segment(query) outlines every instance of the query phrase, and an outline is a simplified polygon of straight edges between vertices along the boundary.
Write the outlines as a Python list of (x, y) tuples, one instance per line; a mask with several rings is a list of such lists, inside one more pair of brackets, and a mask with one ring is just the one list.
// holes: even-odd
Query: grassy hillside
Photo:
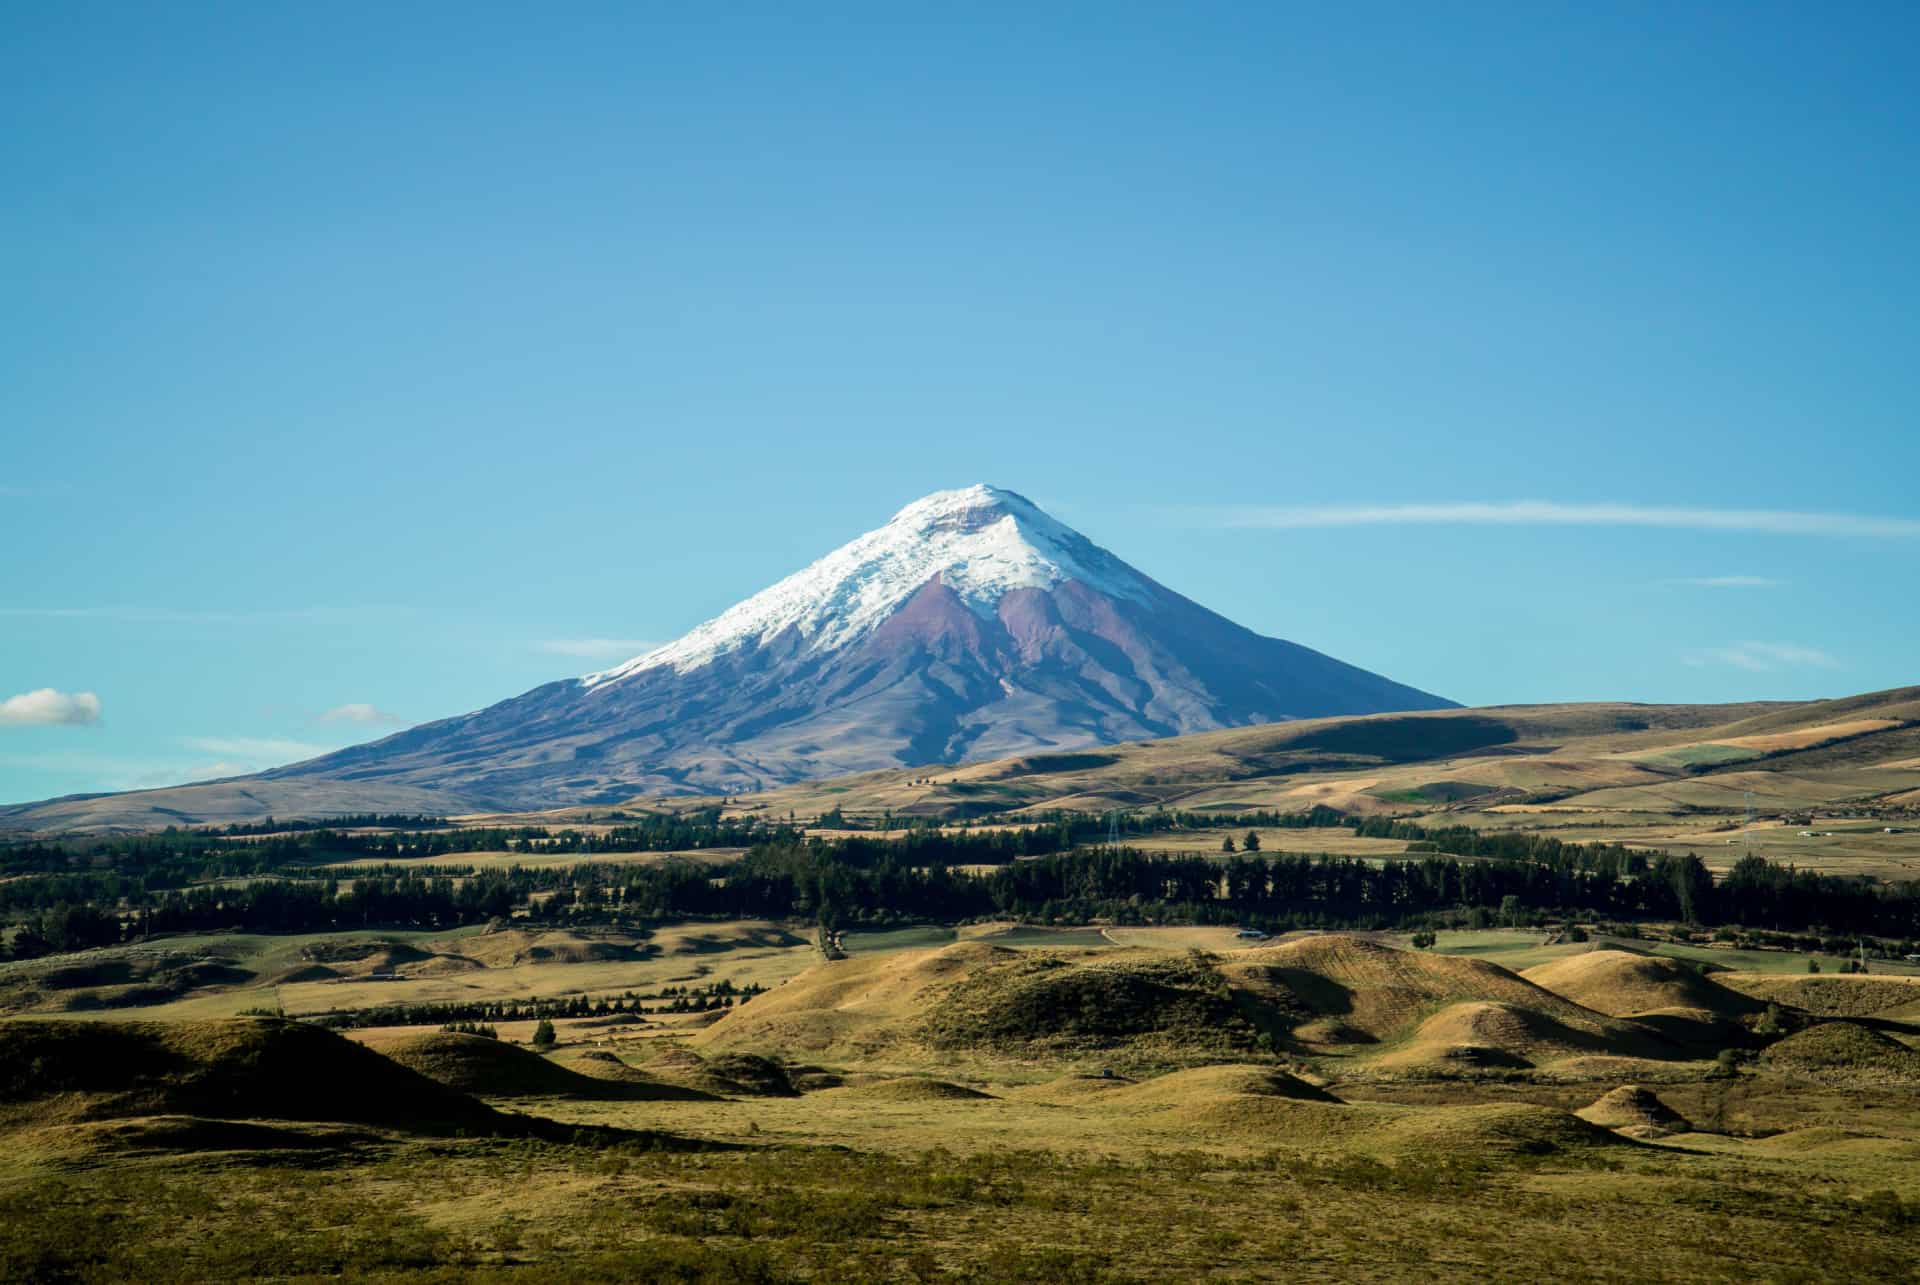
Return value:
[(504, 1132), (507, 1121), (475, 1100), (338, 1036), (308, 1025), (269, 1018), (197, 1022), (65, 1022), (16, 1020), (0, 1022), (0, 1103), (7, 1122), (36, 1124), (158, 1115), (363, 1123), (446, 1132), (462, 1128)]
[[(1100, 751), (1041, 755), (960, 766), (912, 767), (799, 785), (718, 801), (742, 814), (813, 816), (837, 808), (851, 815), (958, 816), (1064, 809), (1096, 812), (1162, 806), (1204, 810), (1304, 809), (1319, 803), (1360, 814), (1543, 805), (1595, 813), (1743, 808), (1745, 790), (1756, 788), (1774, 808), (1891, 796), (1920, 787), (1915, 741), (1920, 735), (1920, 688), (1905, 688), (1831, 701), (1713, 706), (1669, 706), (1620, 703), (1508, 707), (1301, 721), (1114, 746)], [(715, 800), (652, 800), (635, 804), (686, 809)], [(1714, 776), (1740, 769), (1746, 774), (1720, 785)]]
[[(1908, 1279), (1920, 1202), (1920, 1025), (1832, 1021), (1784, 1004), (1778, 1034), (1741, 1033), (1731, 1062), (1668, 1042), (1639, 1018), (1682, 1002), (1738, 1016), (1761, 1001), (1655, 957), (1571, 947), (1521, 974), (1470, 956), (1398, 949), (1383, 939), (1337, 933), (1219, 952), (1149, 946), (994, 945), (1004, 933), (928, 947), (900, 940), (810, 968), (704, 1026), (668, 1032), (563, 1022), (560, 1046), (544, 1055), (510, 1042), (416, 1030), (361, 1032), (371, 1048), (292, 1022), (0, 1020), (0, 1273), (9, 1279), (198, 1280), (261, 1275), (617, 1278), (692, 1281), (1159, 1281), (1264, 1279), (1279, 1254), (1293, 1271), (1333, 1277), (1810, 1278)], [(1805, 992), (1811, 1005), (1899, 1007), (1903, 992)], [(526, 948), (497, 940), (468, 954), (506, 959)], [(1782, 981), (1899, 983), (1893, 978), (1780, 977)], [(540, 1113), (504, 1114), (475, 1095)], [(731, 951), (681, 957), (724, 964)]]

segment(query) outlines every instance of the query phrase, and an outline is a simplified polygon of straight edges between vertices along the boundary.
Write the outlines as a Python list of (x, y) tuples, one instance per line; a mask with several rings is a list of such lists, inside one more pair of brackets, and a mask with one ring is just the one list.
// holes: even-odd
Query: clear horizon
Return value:
[(1920, 341), (1918, 17), (1899, 5), (1370, 10), (1208, 6), (1160, 17), (1075, 7), (910, 14), (877, 5), (802, 16), (771, 6), (708, 15), (573, 5), (561, 19), (504, 7), (15, 11), (0, 17), (0, 153), (9, 177), (0, 548), (0, 803), (252, 771), (480, 707), (672, 639), (937, 490), (985, 481), (1020, 493), (1162, 584), (1239, 623), (1470, 705), (1592, 699), (1701, 702), (1842, 695), (1916, 683)]

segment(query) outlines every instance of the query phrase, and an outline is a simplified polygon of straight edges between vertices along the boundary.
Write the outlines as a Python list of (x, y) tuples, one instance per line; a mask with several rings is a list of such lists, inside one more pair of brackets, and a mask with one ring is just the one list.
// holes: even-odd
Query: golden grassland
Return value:
[[(1615, 947), (1561, 953), (1520, 973), (1469, 956), (1399, 950), (1377, 939), (1330, 934), (1212, 954), (1163, 933), (1146, 945), (1008, 947), (1006, 928), (942, 944), (895, 944), (807, 970), (686, 1038), (564, 1023), (552, 1051), (415, 1029), (355, 1033), (378, 1057), (314, 1029), (278, 1022), (0, 1023), (0, 1278), (203, 1280), (248, 1275), (708, 1281), (1253, 1281), (1291, 1274), (1360, 1279), (1910, 1279), (1920, 1261), (1920, 1026), (1872, 1016), (1920, 981), (1697, 972)], [(1729, 1023), (1743, 1059), (1666, 1046), (1639, 1023), (1681, 1005)], [(1513, 1060), (1496, 1068), (1449, 1055), (1460, 1040), (1497, 1040)], [(1090, 1024), (1034, 997), (1099, 996), (1104, 1016)], [(1232, 1024), (1271, 1019), (1281, 1044), (1236, 1046)], [(240, 1085), (244, 1119), (220, 1115)], [(1221, 1020), (1192, 1021), (1211, 1002)]]
[(399, 1004), (479, 1002), (656, 992), (665, 985), (705, 985), (726, 978), (739, 987), (774, 985), (808, 967), (819, 955), (795, 929), (762, 921), (674, 924), (643, 930), (467, 927), (443, 932), (379, 932), (288, 935), (216, 934), (185, 936), (0, 967), (0, 998), (10, 1011), (85, 1017), (110, 1016), (122, 985), (92, 985), (90, 975), (147, 957), (220, 961), (223, 980), (138, 1009), (140, 1015), (166, 1019), (214, 1018), (263, 1009), (301, 1018)]
[[(1743, 947), (1660, 926), (1584, 942), (1532, 929), (1448, 931), (1417, 952), (1404, 934), (1296, 934), (1249, 942), (1228, 926), (929, 925), (845, 934), (846, 959), (824, 962), (807, 925), (732, 922), (557, 931), (519, 920), (446, 932), (194, 935), (1, 968), (0, 1074), (0, 1279), (201, 1280), (247, 1275), (710, 1281), (1243, 1281), (1298, 1275), (1353, 1279), (1914, 1279), (1920, 1255), (1920, 967), (1876, 961), (1871, 976), (1837, 975), (1839, 958)], [(1308, 722), (956, 768), (880, 773), (725, 801), (732, 812), (863, 817), (1120, 808), (1299, 808), (1321, 801), (1356, 812), (1696, 852), (1718, 870), (1751, 851), (1821, 871), (1915, 878), (1920, 828), (1889, 814), (1920, 799), (1920, 688), (1808, 705), (1538, 707)], [(501, 1044), (420, 1026), (361, 1028), (344, 1037), (233, 1015), (256, 1009), (304, 1017), (404, 1004), (602, 997), (724, 982), (767, 991), (723, 1012), (556, 1020), (558, 1046), (535, 1052), (533, 1021), (498, 1023)], [(1392, 859), (1405, 843), (1264, 826), (1261, 850)], [(1218, 855), (1225, 827), (1129, 838), (1134, 847)], [(434, 866), (579, 863), (579, 854), (450, 854)], [(161, 1051), (131, 1089), (132, 1053), (70, 1057), (90, 1037)], [(194, 982), (138, 1009), (121, 1008), (162, 964)], [(596, 825), (577, 811), (482, 821)], [(1744, 824), (1748, 789), (1762, 811), (1824, 814)], [(411, 1121), (379, 1106), (418, 1103)]]
[[(718, 805), (735, 815), (812, 818), (835, 809), (870, 819), (1167, 808), (1201, 811), (1302, 810), (1320, 803), (1357, 815), (1397, 815), (1476, 824), (1579, 826), (1601, 836), (1659, 826), (1683, 828), (1671, 841), (1707, 845), (1714, 824), (1743, 815), (1749, 790), (1763, 812), (1843, 808), (1849, 804), (1910, 808), (1920, 795), (1920, 687), (1827, 701), (1776, 705), (1658, 706), (1621, 703), (1512, 707), (1302, 721), (993, 762), (880, 771), (728, 798), (635, 800), (633, 806), (675, 810)], [(1891, 844), (1861, 836), (1789, 853), (1838, 870), (1899, 871), (1920, 857), (1913, 837)], [(1312, 838), (1285, 834), (1275, 850), (1298, 850)]]

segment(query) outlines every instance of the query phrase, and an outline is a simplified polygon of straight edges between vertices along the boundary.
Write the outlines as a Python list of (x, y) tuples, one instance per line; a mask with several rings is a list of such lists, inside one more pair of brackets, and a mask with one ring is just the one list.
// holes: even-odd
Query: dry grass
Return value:
[(1763, 1005), (1749, 996), (1728, 988), (1673, 959), (1612, 949), (1593, 949), (1529, 969), (1522, 974), (1527, 980), (1583, 1006), (1617, 1018), (1664, 1010), (1702, 1010), (1717, 1017), (1736, 1018), (1758, 1011)]
[(1763, 1054), (1768, 1066), (1784, 1074), (1804, 1076), (1835, 1084), (1897, 1084), (1920, 1085), (1920, 1053), (1880, 1032), (1854, 1022), (1836, 1019), (1815, 1025), (1773, 1045)]
[(1727, 986), (1756, 999), (1784, 1004), (1822, 1016), (1841, 1017), (1896, 1016), (1920, 1002), (1920, 977), (1861, 975), (1782, 976), (1778, 975), (1730, 974), (1723, 978)]
[[(995, 762), (868, 773), (727, 800), (649, 800), (646, 807), (686, 808), (720, 802), (737, 815), (814, 816), (836, 807), (864, 816), (1037, 811), (1064, 808), (1087, 812), (1165, 806), (1222, 812), (1270, 808), (1300, 811), (1319, 803), (1358, 813), (1444, 812), (1451, 817), (1489, 807), (1518, 806), (1606, 815), (1668, 817), (1697, 806), (1738, 812), (1750, 787), (1771, 807), (1803, 807), (1920, 788), (1920, 769), (1893, 766), (1914, 758), (1907, 731), (1920, 705), (1913, 688), (1834, 701), (1794, 705), (1652, 706), (1617, 704), (1517, 707), (1305, 721), (1109, 747), (1085, 756), (1032, 756)], [(1714, 771), (1716, 765), (1778, 758), (1782, 770)], [(1314, 840), (1290, 833), (1276, 838), (1276, 851)], [(1186, 835), (1169, 841), (1183, 845), (1207, 841)]]
[[(1323, 936), (1217, 958), (1139, 949), (1048, 954), (971, 942), (825, 964), (726, 1017), (691, 1048), (607, 1051), (568, 1045), (546, 1058), (468, 1038), (370, 1036), (446, 1078), (539, 1113), (519, 1139), (440, 1137), (429, 1147), (351, 1112), (391, 1094), (391, 1084), (337, 1059), (367, 1058), (430, 1093), (460, 1095), (335, 1037), (309, 1031), (298, 1094), (276, 1076), (260, 1119), (124, 1115), (178, 1099), (121, 1099), (110, 1118), (49, 1125), (41, 1096), (0, 1126), (0, 1262), (9, 1278), (207, 1279), (266, 1274), (380, 1276), (437, 1265), (452, 1276), (730, 1280), (1156, 1281), (1269, 1279), (1274, 1270), (1343, 1278), (1910, 1278), (1920, 1182), (1920, 1089), (1885, 1073), (1898, 1043), (1832, 1022), (1778, 1043), (1753, 1070), (1728, 1076), (1708, 1061), (1651, 1063), (1661, 1076), (1623, 1087), (1622, 1059), (1591, 1054), (1501, 1076), (1379, 1076), (1380, 1050), (1404, 1051), (1457, 1026), (1482, 1040), (1511, 1020), (1521, 1039), (1608, 1043), (1619, 1023), (1494, 965)], [(996, 1014), (1035, 977), (1154, 974), (1171, 962), (1178, 977), (1226, 979), (1236, 1011), (1271, 1011), (1308, 1024), (1340, 1018), (1377, 1038), (1368, 1055), (1246, 1055), (1165, 1073), (1075, 1074), (1086, 1049), (1061, 1057), (903, 1042), (878, 1057), (847, 1040), (823, 1068), (740, 1057), (723, 1036), (766, 1003), (766, 1030), (819, 1011), (898, 1030), (922, 1030), (958, 990)], [(1627, 1005), (1669, 994), (1670, 979), (1627, 976), (1601, 951), (1563, 961), (1567, 982)], [(177, 1024), (176, 1049), (195, 1066), (232, 1065), (253, 1035)], [(120, 1039), (111, 1024), (29, 1023), (17, 1028), (42, 1057), (73, 1032)], [(668, 1100), (614, 1090), (697, 1080), (725, 1095)], [(276, 1120), (296, 1101), (346, 1123)], [(883, 1063), (904, 1051), (933, 1060), (908, 1077)], [(111, 1076), (126, 1057), (67, 1059)], [(316, 1085), (373, 1085), (357, 1097), (328, 1097)], [(0, 1086), (38, 1076), (7, 1066)]]
[(1650, 1090), (1637, 1085), (1624, 1085), (1609, 1092), (1575, 1114), (1590, 1123), (1637, 1138), (1650, 1139), (1692, 1131), (1691, 1124)]
[(573, 1057), (568, 1064), (549, 1059), (525, 1047), (490, 1038), (449, 1032), (415, 1033), (396, 1038), (376, 1038), (362, 1041), (402, 1066), (459, 1092), (499, 1098), (548, 1097), (684, 1100), (705, 1098), (708, 1094), (641, 1074), (616, 1059), (609, 1065)]

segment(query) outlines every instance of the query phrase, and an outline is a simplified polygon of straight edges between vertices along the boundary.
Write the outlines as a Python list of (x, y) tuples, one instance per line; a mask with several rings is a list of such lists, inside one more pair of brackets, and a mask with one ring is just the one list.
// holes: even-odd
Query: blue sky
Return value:
[(1920, 22), (1909, 5), (738, 6), (424, 5), (9, 5), (0, 20), (0, 801), (158, 783), (263, 766), (479, 706), (670, 638), (934, 490), (983, 480), (1024, 492), (1156, 578), (1239, 621), (1469, 703), (1605, 698), (1699, 701), (1840, 694), (1918, 681), (1920, 250)]

